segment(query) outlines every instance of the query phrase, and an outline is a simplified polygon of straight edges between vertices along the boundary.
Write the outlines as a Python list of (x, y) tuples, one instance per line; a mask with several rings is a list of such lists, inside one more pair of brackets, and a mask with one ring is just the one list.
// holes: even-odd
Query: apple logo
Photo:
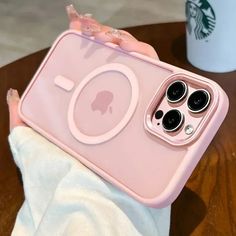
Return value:
[(105, 90), (98, 92), (95, 99), (94, 100), (91, 105), (92, 110), (95, 111), (97, 110), (101, 112), (102, 116), (103, 115), (107, 112), (108, 108), (109, 107), (109, 112), (112, 113), (112, 107), (111, 107), (108, 106), (110, 105), (113, 100), (113, 93), (109, 91)]

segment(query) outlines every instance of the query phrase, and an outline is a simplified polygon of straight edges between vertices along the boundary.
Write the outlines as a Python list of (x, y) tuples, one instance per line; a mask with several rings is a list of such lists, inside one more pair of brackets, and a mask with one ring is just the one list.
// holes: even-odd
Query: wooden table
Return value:
[[(171, 221), (171, 235), (215, 235), (236, 235), (236, 125), (236, 71), (230, 73), (218, 74), (204, 72), (197, 69), (190, 65), (186, 60), (185, 41), (185, 27), (184, 23), (168, 23), (134, 27), (126, 29), (139, 39), (153, 45), (158, 52), (161, 60), (189, 70), (195, 72), (212, 79), (219, 83), (227, 93), (230, 99), (230, 109), (227, 117), (211, 144), (178, 198), (172, 206)], [(0, 236), (9, 235), (13, 227), (16, 215), (24, 199), (21, 179), (18, 171), (12, 159), (7, 140), (8, 132), (8, 117), (7, 106), (5, 100), (6, 92), (10, 87), (18, 89), (21, 95), (48, 50), (49, 49), (45, 49), (9, 64), (0, 69)]]

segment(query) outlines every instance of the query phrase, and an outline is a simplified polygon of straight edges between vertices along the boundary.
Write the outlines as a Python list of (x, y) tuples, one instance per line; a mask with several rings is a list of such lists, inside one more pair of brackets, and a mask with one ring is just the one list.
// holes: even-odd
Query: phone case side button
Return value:
[(60, 75), (59, 75), (55, 77), (54, 82), (56, 85), (63, 89), (67, 91), (71, 91), (72, 90), (74, 86), (74, 82), (71, 80)]

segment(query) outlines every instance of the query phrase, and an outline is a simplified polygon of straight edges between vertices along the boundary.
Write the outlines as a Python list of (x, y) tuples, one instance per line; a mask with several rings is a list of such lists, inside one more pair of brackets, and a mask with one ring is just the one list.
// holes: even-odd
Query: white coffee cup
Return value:
[(236, 70), (236, 0), (187, 0), (185, 5), (187, 22), (186, 26), (187, 54), (187, 58), (192, 65), (203, 70), (214, 72), (227, 72)]

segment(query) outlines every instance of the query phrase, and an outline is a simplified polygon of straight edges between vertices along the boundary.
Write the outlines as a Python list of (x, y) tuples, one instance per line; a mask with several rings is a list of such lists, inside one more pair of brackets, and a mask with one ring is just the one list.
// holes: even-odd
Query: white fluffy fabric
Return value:
[(155, 209), (146, 207), (130, 197), (91, 171), (78, 161), (28, 127), (18, 127), (13, 130), (9, 136), (10, 145), (16, 164), (21, 170), (24, 186), (25, 200), (17, 216), (16, 222), (12, 234), (14, 236), (43, 235), (66, 235), (71, 236), (75, 235), (90, 236), (129, 236), (143, 235), (148, 236), (157, 235), (166, 236), (169, 234), (170, 216), (170, 207), (159, 209)]

